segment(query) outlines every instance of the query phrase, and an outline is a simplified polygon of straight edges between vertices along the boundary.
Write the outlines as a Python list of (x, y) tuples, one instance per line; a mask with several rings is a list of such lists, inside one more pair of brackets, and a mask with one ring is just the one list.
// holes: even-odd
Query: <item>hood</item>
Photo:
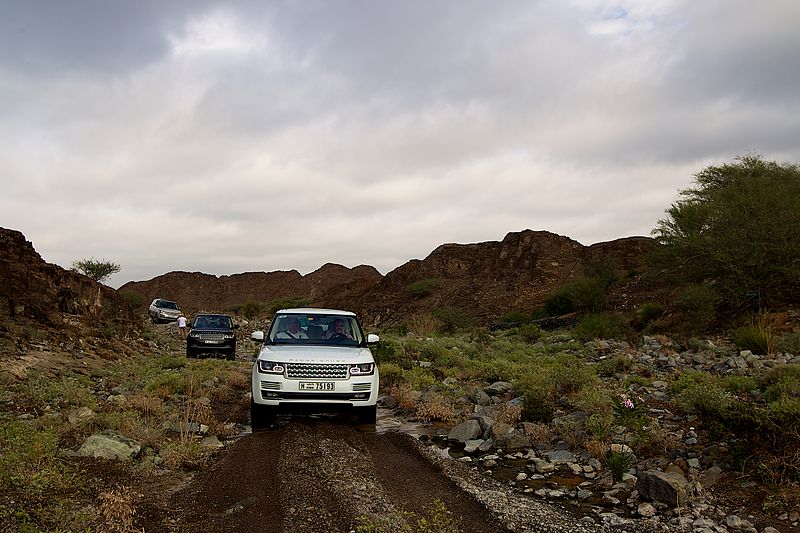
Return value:
[(298, 345), (263, 345), (260, 351), (259, 359), (269, 360), (279, 362), (314, 363), (342, 363), (373, 362), (372, 352), (367, 348), (359, 347)]

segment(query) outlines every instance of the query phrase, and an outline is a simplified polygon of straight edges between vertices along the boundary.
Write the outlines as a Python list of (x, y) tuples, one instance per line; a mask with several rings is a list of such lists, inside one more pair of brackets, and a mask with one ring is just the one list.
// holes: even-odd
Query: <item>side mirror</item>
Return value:
[(263, 342), (264, 340), (264, 332), (260, 330), (259, 330), (252, 332), (251, 337), (250, 335), (251, 340), (258, 342)]
[(376, 334), (368, 334), (367, 339), (367, 344), (375, 344), (379, 342), (380, 341), (380, 337)]

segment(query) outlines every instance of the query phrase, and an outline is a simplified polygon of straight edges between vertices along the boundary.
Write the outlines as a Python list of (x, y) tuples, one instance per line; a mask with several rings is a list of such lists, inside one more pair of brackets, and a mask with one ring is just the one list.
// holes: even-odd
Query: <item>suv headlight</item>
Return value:
[(259, 372), (265, 373), (276, 374), (284, 374), (284, 367), (282, 363), (275, 362), (262, 360), (258, 360), (258, 366)]
[(200, 337), (200, 333), (194, 331), (190, 331), (188, 336), (194, 338), (198, 338)]
[(232, 333), (228, 334), (227, 333), (223, 335), (224, 340), (225, 339), (232, 339), (236, 336)]
[(349, 371), (351, 375), (372, 375), (374, 372), (375, 363), (362, 363), (358, 364), (350, 365)]

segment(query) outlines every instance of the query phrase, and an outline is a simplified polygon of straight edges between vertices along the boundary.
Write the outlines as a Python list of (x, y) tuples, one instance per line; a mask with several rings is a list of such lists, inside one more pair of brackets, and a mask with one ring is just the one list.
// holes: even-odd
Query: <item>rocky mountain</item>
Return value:
[(0, 324), (10, 318), (29, 319), (45, 326), (58, 327), (69, 321), (79, 321), (95, 325), (104, 324), (117, 324), (125, 326), (132, 323), (133, 314), (127, 304), (114, 289), (98, 283), (86, 276), (44, 261), (24, 235), (18, 231), (0, 228)]
[[(305, 276), (296, 271), (254, 272), (219, 277), (201, 273), (173, 272), (145, 281), (127, 283), (119, 289), (140, 292), (148, 299), (163, 297), (176, 300), (190, 313), (197, 310), (217, 310), (250, 301), (267, 302), (281, 298), (307, 298), (316, 306), (351, 309), (358, 312), (368, 324), (394, 324), (413, 313), (437, 307), (455, 308), (482, 321), (489, 321), (511, 310), (532, 310), (541, 306), (547, 297), (560, 287), (585, 275), (584, 266), (591, 261), (609, 260), (616, 267), (618, 279), (627, 279), (630, 272), (645, 271), (644, 257), (655, 241), (645, 237), (633, 237), (585, 246), (570, 238), (544, 231), (526, 231), (508, 233), (503, 240), (471, 244), (442, 244), (423, 260), (412, 260), (383, 276), (371, 266), (360, 266), (352, 269), (330, 263)], [(635, 279), (630, 277), (619, 292), (622, 300), (632, 296), (625, 290)], [(430, 290), (414, 290), (414, 283), (422, 283)]]

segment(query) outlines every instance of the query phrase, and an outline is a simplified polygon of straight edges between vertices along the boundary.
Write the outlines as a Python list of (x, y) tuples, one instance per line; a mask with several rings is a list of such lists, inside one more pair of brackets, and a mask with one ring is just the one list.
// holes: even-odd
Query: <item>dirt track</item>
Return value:
[(442, 473), (440, 468), (421, 453), (412, 437), (399, 433), (376, 434), (343, 422), (299, 419), (279, 428), (257, 432), (242, 438), (227, 449), (211, 468), (198, 473), (191, 484), (171, 496), (162, 509), (150, 509), (145, 527), (148, 532), (231, 532), (347, 532), (356, 528), (359, 516), (390, 517), (398, 527), (403, 519), (414, 525), (435, 499), (440, 498), (464, 532), (508, 531), (492, 519), (491, 514), (471, 496), (460, 489)]

